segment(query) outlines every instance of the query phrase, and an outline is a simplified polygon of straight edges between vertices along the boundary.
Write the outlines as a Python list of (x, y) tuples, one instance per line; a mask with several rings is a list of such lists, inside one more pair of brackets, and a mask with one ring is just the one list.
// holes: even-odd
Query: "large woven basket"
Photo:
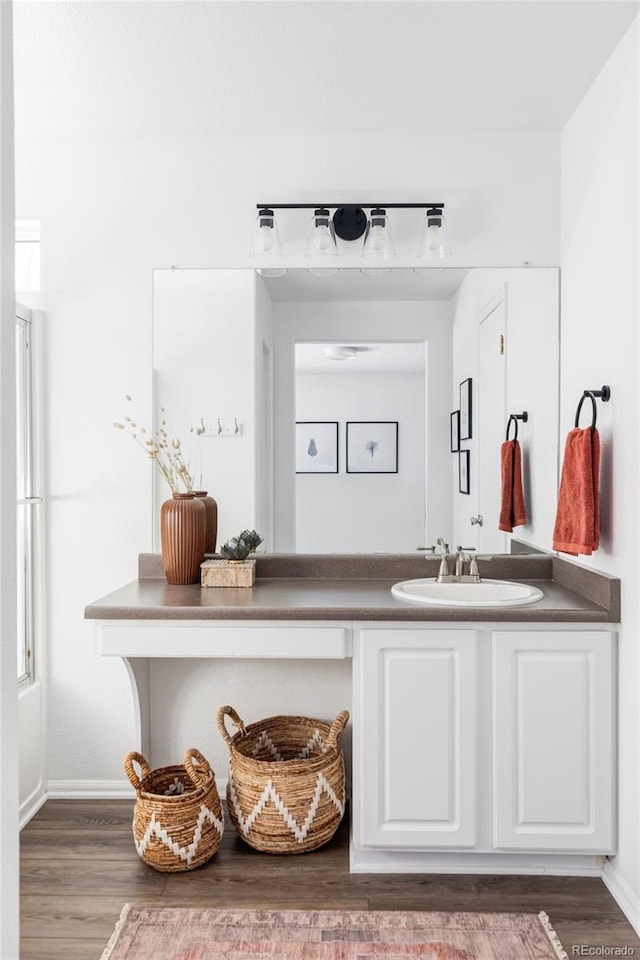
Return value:
[[(340, 740), (349, 717), (348, 711), (341, 711), (331, 725), (319, 720), (296, 716), (274, 716), (246, 726), (232, 707), (224, 706), (217, 711), (216, 724), (231, 752), (227, 798), (229, 815), (238, 834), (251, 846), (260, 851), (278, 854), (306, 852), (320, 847), (333, 836), (343, 816), (345, 807), (345, 784), (344, 763)], [(227, 715), (238, 730), (232, 737), (229, 733), (224, 721)]]
[[(223, 813), (213, 773), (208, 762), (197, 749), (191, 748), (185, 753), (183, 766), (175, 765), (153, 770), (141, 754), (134, 752), (129, 753), (124, 760), (125, 771), (137, 794), (133, 820), (133, 833), (137, 852), (148, 865), (161, 872), (174, 872), (191, 870), (205, 863), (217, 852), (223, 832)], [(134, 772), (134, 762), (140, 767), (141, 777)]]

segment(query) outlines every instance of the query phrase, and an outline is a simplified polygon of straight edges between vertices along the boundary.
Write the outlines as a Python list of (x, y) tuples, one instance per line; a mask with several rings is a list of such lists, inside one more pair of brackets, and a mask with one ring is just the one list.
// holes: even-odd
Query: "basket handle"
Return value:
[(343, 710), (337, 715), (330, 728), (327, 743), (327, 747), (331, 749), (338, 749), (340, 739), (349, 719), (349, 711)]
[[(137, 791), (140, 787), (143, 779), (151, 772), (151, 768), (145, 758), (138, 752), (132, 751), (125, 756), (124, 763), (124, 768), (129, 781)], [(133, 767), (134, 762), (138, 764), (141, 770), (141, 777), (138, 777)]]
[(228, 715), (233, 723), (237, 728), (244, 735), (246, 731), (244, 723), (237, 713), (232, 707), (227, 705), (219, 708), (217, 712), (216, 719), (217, 726), (220, 733), (228, 746), (231, 746), (232, 738), (226, 727), (224, 718)]
[(185, 752), (184, 759), (184, 765), (187, 773), (192, 782), (198, 786), (207, 781), (214, 776), (213, 771), (207, 759), (203, 756), (201, 752), (195, 748), (190, 748)]

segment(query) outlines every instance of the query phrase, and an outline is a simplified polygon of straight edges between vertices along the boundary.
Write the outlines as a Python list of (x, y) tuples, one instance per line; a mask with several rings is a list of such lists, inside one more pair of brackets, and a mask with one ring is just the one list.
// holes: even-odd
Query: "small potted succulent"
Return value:
[(241, 562), (263, 542), (263, 538), (254, 530), (243, 530), (240, 534), (227, 540), (227, 542), (221, 546), (220, 553), (223, 557), (231, 562)]

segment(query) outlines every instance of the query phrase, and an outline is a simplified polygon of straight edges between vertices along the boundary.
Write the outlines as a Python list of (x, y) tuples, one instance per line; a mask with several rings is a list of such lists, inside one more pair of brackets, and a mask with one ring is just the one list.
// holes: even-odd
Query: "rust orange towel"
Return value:
[(589, 427), (585, 429), (574, 428), (567, 435), (553, 538), (553, 549), (573, 555), (589, 555), (599, 547), (599, 485), (600, 441), (598, 431)]
[(521, 452), (519, 442), (515, 439), (504, 441), (501, 448), (501, 468), (502, 484), (501, 507), (498, 529), (502, 531), (511, 532), (515, 526), (526, 525), (527, 519), (522, 483)]

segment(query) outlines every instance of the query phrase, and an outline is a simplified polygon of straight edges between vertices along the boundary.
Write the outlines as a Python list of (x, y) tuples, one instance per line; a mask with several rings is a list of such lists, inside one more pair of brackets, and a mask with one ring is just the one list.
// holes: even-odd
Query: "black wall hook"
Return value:
[(574, 427), (578, 429), (580, 416), (583, 403), (586, 398), (590, 398), (592, 405), (592, 419), (591, 428), (592, 432), (596, 428), (597, 418), (597, 409), (596, 398), (600, 398), (604, 402), (608, 402), (611, 397), (611, 387), (605, 384), (601, 389), (587, 390), (584, 391), (578, 405), (575, 418)]
[(514, 423), (515, 429), (515, 433), (513, 439), (517, 441), (518, 435), (518, 421), (520, 420), (524, 423), (528, 422), (528, 411), (524, 411), (519, 414), (510, 414), (507, 424), (505, 441), (509, 441), (509, 433), (512, 421)]

